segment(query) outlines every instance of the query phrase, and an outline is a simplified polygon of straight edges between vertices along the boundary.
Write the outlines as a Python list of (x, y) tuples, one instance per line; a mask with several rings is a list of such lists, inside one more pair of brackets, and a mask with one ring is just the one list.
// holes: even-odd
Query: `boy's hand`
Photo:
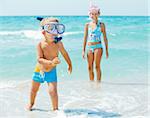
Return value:
[(54, 63), (59, 64), (60, 62), (59, 58), (57, 57), (56, 57), (52, 60), (53, 62)]
[(52, 64), (56, 65), (60, 63), (60, 61), (58, 57), (56, 57), (52, 60)]
[(85, 59), (85, 51), (82, 51), (82, 58)]
[(72, 65), (69, 65), (68, 68), (68, 73), (71, 74), (72, 72)]

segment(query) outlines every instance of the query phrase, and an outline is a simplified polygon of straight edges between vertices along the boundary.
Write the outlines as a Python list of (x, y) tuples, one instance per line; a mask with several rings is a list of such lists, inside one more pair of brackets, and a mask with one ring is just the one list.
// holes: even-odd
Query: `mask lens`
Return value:
[(65, 31), (65, 26), (62, 24), (47, 24), (44, 26), (44, 30), (51, 34), (63, 34)]
[(57, 30), (59, 34), (63, 34), (65, 31), (65, 26), (62, 24), (58, 24), (57, 26)]
[(53, 33), (55, 30), (55, 25), (53, 24), (47, 24), (46, 31), (50, 33)]

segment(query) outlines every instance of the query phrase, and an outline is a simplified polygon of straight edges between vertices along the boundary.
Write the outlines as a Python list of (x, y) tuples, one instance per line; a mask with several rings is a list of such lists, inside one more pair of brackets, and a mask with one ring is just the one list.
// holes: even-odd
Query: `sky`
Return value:
[[(43, 15), (65, 15), (70, 16), (79, 15), (88, 15), (89, 0), (0, 0), (0, 16), (24, 16)], [(150, 11), (148, 15), (148, 0), (91, 0), (94, 1), (100, 7), (101, 11), (101, 15), (106, 16), (149, 16), (150, 13)]]

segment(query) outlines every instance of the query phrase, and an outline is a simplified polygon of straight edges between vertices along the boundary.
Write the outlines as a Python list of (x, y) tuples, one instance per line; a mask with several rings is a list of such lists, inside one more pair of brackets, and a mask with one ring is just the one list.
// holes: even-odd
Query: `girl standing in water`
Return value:
[(99, 21), (98, 18), (100, 15), (100, 9), (95, 5), (91, 5), (89, 11), (89, 17), (93, 20), (90, 22), (85, 24), (84, 35), (83, 49), (82, 54), (82, 56), (85, 60), (85, 55), (86, 45), (87, 43), (87, 57), (88, 65), (89, 77), (91, 81), (94, 81), (94, 77), (93, 66), (95, 62), (95, 66), (97, 77), (97, 81), (100, 82), (101, 82), (101, 77), (102, 75), (100, 66), (103, 52), (103, 49), (101, 39), (101, 34), (103, 34), (103, 38), (105, 43), (106, 53), (106, 58), (108, 58), (108, 42), (106, 34), (105, 24)]

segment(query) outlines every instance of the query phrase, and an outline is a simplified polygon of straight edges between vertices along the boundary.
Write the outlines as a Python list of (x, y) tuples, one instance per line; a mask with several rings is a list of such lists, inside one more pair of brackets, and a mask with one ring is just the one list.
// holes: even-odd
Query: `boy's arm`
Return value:
[(60, 41), (58, 44), (59, 50), (67, 63), (69, 67), (68, 68), (69, 73), (73, 72), (72, 71), (72, 65), (71, 60), (67, 52), (64, 47), (62, 42)]
[(52, 63), (52, 61), (45, 59), (44, 58), (43, 52), (41, 46), (41, 41), (37, 46), (37, 60), (40, 64), (45, 65), (51, 65)]
[(105, 24), (103, 23), (101, 23), (101, 26), (102, 30), (101, 28), (102, 31), (105, 44), (106, 50), (106, 58), (108, 58), (108, 42), (106, 33)]
[(84, 37), (83, 48), (82, 55), (84, 59), (85, 57), (84, 58), (85, 55), (85, 50), (87, 41), (88, 31), (88, 22), (85, 26), (84, 31)]

